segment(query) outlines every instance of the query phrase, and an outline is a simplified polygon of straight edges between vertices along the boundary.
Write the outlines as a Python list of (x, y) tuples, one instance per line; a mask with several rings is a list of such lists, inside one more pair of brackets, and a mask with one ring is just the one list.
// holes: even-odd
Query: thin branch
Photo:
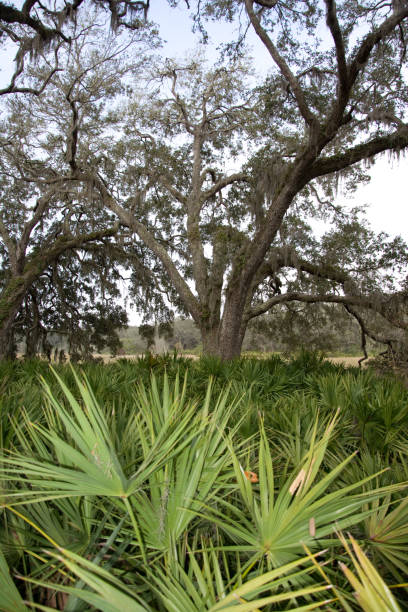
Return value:
[(167, 180), (167, 178), (163, 175), (155, 175), (147, 169), (148, 174), (153, 178), (156, 178), (158, 182), (160, 182), (163, 187), (178, 201), (183, 204), (187, 204), (187, 198), (177, 189), (173, 186), (171, 182)]
[(44, 80), (41, 87), (38, 89), (27, 87), (17, 87), (15, 83), (17, 78), (23, 72), (24, 68), (24, 62), (21, 62), (14, 73), (8, 86), (0, 90), (0, 96), (13, 93), (25, 93), (32, 94), (36, 96), (41, 95), (49, 83), (55, 73), (63, 69), (56, 67), (52, 69)]
[(338, 206), (334, 205), (331, 201), (327, 200), (322, 200), (317, 190), (313, 184), (309, 183), (308, 187), (310, 188), (313, 193), (314, 196), (320, 205), (328, 207), (333, 209), (336, 213), (337, 214), (344, 217), (346, 216), (344, 212), (342, 211), (340, 206)]
[(184, 101), (181, 99), (176, 90), (177, 76), (177, 72), (175, 68), (171, 72), (172, 83), (171, 87), (171, 91), (173, 95), (174, 100), (176, 104), (179, 108), (181, 112), (183, 120), (183, 123), (188, 133), (193, 134), (194, 132), (194, 128), (190, 120)]

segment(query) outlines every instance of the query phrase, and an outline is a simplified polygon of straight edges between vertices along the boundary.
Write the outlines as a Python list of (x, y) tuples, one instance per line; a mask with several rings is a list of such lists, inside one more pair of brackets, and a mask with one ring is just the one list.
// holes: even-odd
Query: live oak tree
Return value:
[[(21, 113), (19, 113), (18, 126), (11, 124), (11, 116), (8, 115), (9, 127), (18, 128), (21, 137), (17, 139), (17, 128), (13, 134), (13, 140), (3, 140), (3, 149), (0, 161), (1, 175), (0, 189), (2, 206), (0, 223), (1, 251), (0, 336), (0, 358), (13, 357), (15, 349), (14, 337), (19, 311), (30, 296), (33, 309), (33, 326), (31, 332), (38, 331), (40, 323), (36, 309), (35, 286), (41, 277), (60, 262), (62, 256), (69, 251), (78, 253), (90, 243), (101, 243), (117, 234), (118, 226), (113, 223), (106, 225), (106, 219), (95, 219), (91, 222), (83, 220), (82, 208), (76, 197), (75, 189), (70, 188), (69, 177), (65, 181), (52, 176), (42, 165), (42, 161), (29, 154), (23, 142), (28, 133), (21, 128)], [(55, 282), (55, 275), (51, 280)]]
[[(131, 132), (146, 144), (145, 170), (150, 177), (142, 189), (128, 178), (121, 194), (109, 189), (109, 180), (94, 183), (107, 207), (129, 226), (161, 262), (176, 289), (185, 310), (190, 313), (202, 332), (204, 351), (229, 359), (239, 354), (248, 321), (279, 304), (296, 301), (346, 304), (351, 314), (365, 322), (355, 309), (368, 309), (404, 328), (404, 294), (396, 285), (391, 292), (378, 281), (375, 293), (356, 267), (340, 266), (337, 254), (328, 261), (323, 250), (300, 248), (284, 233), (291, 214), (301, 218), (313, 198), (321, 208), (330, 207), (339, 174), (345, 175), (350, 189), (361, 177), (361, 162), (371, 162), (375, 156), (388, 151), (398, 154), (408, 145), (408, 130), (403, 118), (408, 96), (404, 76), (408, 5), (332, 2), (283, 3), (278, 0), (257, 5), (246, 1), (247, 19), (271, 55), (271, 73), (254, 102), (244, 91), (249, 76), (240, 76), (241, 91), (231, 85), (235, 68), (213, 70), (204, 75), (197, 67), (167, 63), (158, 75), (168, 80), (167, 91), (142, 106), (131, 121), (121, 152), (131, 145)], [(221, 158), (233, 159), (239, 135), (257, 147), (250, 162), (238, 171), (227, 173)], [(320, 281), (306, 290), (294, 290), (279, 277), (288, 270)], [(150, 196), (159, 187), (168, 200)], [(125, 162), (131, 178), (131, 152)], [(323, 26), (326, 32), (324, 42), (318, 39)], [(383, 250), (377, 264), (386, 260)], [(239, 3), (227, 6), (239, 8)]]
[[(94, 43), (108, 32), (102, 25), (73, 26), (70, 46), (65, 49), (65, 68), (52, 75), (46, 91), (35, 97), (27, 93), (9, 97), (2, 109), (0, 169), (1, 206), (0, 211), (1, 284), (0, 303), (0, 358), (12, 357), (15, 349), (14, 332), (26, 333), (29, 353), (38, 349), (40, 331), (44, 337), (48, 330), (68, 335), (71, 344), (90, 352), (85, 345), (100, 348), (102, 336), (114, 346), (117, 341), (112, 325), (122, 326), (126, 315), (114, 302), (118, 294), (116, 286), (120, 276), (118, 264), (128, 265), (123, 255), (124, 249), (118, 250), (116, 241), (126, 242), (112, 214), (93, 205), (88, 183), (78, 174), (77, 157), (78, 153), (77, 138), (81, 130), (83, 150), (90, 151), (95, 145), (97, 136), (102, 138), (109, 120), (102, 111), (122, 89), (117, 85), (129, 66), (123, 67), (123, 52), (135, 36), (119, 44), (112, 36), (96, 51)], [(45, 51), (36, 65), (27, 72), (27, 78), (42, 72), (49, 62)], [(49, 311), (50, 301), (54, 309), (54, 322)]]
[[(360, 165), (387, 151), (399, 153), (408, 145), (408, 131), (403, 118), (408, 95), (404, 81), (406, 24), (408, 9), (407, 3), (373, 5), (369, 2), (287, 2), (267, 1), (245, 4), (247, 19), (271, 55), (271, 72), (263, 86), (254, 90), (248, 66), (239, 59), (207, 69), (199, 60), (187, 63), (164, 62), (136, 87), (133, 92), (116, 81), (109, 94), (115, 111), (101, 120), (97, 102), (70, 95), (58, 70), (38, 99), (42, 101), (44, 117), (49, 110), (48, 94), (54, 82), (63, 103), (59, 108), (58, 138), (50, 131), (50, 140), (59, 152), (58, 178), (69, 176), (77, 191), (88, 189), (87, 202), (98, 218), (111, 214), (131, 230), (125, 248), (133, 241), (133, 261), (149, 281), (147, 294), (164, 313), (167, 304), (158, 296), (164, 291), (170, 304), (191, 315), (201, 331), (205, 351), (229, 359), (239, 354), (248, 322), (274, 307), (291, 302), (343, 304), (367, 333), (366, 309), (400, 327), (405, 327), (403, 308), (405, 292), (394, 285), (383, 285), (385, 270), (395, 265), (385, 253), (393, 245), (395, 259), (405, 266), (405, 245), (381, 239), (371, 268), (364, 268), (364, 233), (355, 233), (363, 248), (341, 262), (337, 251), (328, 249), (329, 240), (318, 242), (305, 228), (305, 217), (331, 213), (334, 225), (341, 219), (341, 212), (332, 208), (333, 193), (339, 174), (344, 174), (350, 188), (363, 177)], [(243, 4), (210, 2), (203, 8), (220, 19), (225, 11), (232, 16)], [(126, 115), (119, 113), (113, 98), (118, 94), (123, 103), (126, 92), (133, 98)], [(82, 76), (76, 80), (77, 89), (85, 92)], [(106, 133), (107, 119), (111, 122), (111, 134)], [(317, 37), (326, 28), (323, 42)], [(104, 84), (104, 77), (92, 83)]]
[[(257, 202), (259, 223), (233, 263), (225, 293), (225, 306), (218, 335), (222, 357), (231, 357), (238, 354), (247, 319), (284, 300), (324, 301), (325, 295), (310, 296), (293, 293), (285, 296), (274, 296), (262, 303), (253, 300), (262, 271), (271, 255), (271, 246), (278, 236), (285, 216), (290, 208), (309, 186), (314, 187), (319, 180), (347, 169), (384, 151), (401, 151), (408, 143), (407, 127), (403, 120), (407, 98), (402, 69), (405, 61), (405, 43), (408, 6), (406, 2), (373, 4), (369, 2), (306, 2), (299, 8), (299, 3), (274, 1), (254, 3), (246, 0), (245, 7), (249, 22), (269, 52), (273, 69), (266, 99), (265, 117), (269, 118), (271, 139), (263, 170), (271, 178), (264, 194)], [(342, 295), (327, 296), (328, 301), (346, 301), (352, 306), (373, 305), (364, 289), (350, 283)], [(313, 269), (309, 272), (334, 280), (336, 273), (322, 266)], [(325, 23), (327, 38), (321, 43), (318, 34)], [(378, 308), (385, 315), (386, 307), (378, 296)], [(337, 279), (340, 284), (348, 279), (340, 274)]]
[[(0, 89), (0, 95), (4, 95), (16, 93), (27, 93), (35, 95), (40, 95), (48, 84), (55, 73), (60, 70), (59, 59), (59, 50), (72, 42), (72, 24), (97, 7), (99, 13), (110, 15), (110, 27), (115, 32), (124, 29), (136, 31), (144, 28), (150, 1), (136, 0), (74, 0), (70, 2), (58, 3), (36, 0), (26, 0), (22, 3), (15, 4), (0, 1), (0, 46), (5, 45), (14, 47), (15, 53), (15, 68), (8, 84)], [(37, 58), (38, 54), (49, 49), (53, 49), (53, 56), (50, 64), (46, 70), (39, 74), (29, 83), (23, 82), (25, 75), (25, 66), (28, 54), (29, 59)]]
[[(177, 306), (193, 317), (201, 332), (205, 352), (213, 352), (216, 340), (213, 333), (219, 328), (223, 278), (229, 264), (228, 234), (235, 230), (224, 223), (222, 191), (234, 183), (247, 180), (245, 172), (222, 173), (222, 159), (226, 156), (237, 155), (241, 148), (239, 140), (245, 130), (245, 122), (251, 123), (253, 95), (242, 88), (242, 81), (249, 78), (249, 69), (240, 63), (208, 70), (199, 58), (181, 66), (169, 61), (157, 68), (152, 82), (160, 84), (163, 96), (153, 87), (149, 97), (130, 104), (126, 119), (125, 136), (109, 154), (110, 160), (114, 159), (113, 168), (94, 180), (94, 186), (99, 192), (106, 207), (117, 215), (121, 223), (127, 225), (148, 248), (164, 269), (160, 282), (171, 281), (166, 291), (178, 294)], [(186, 281), (190, 278), (194, 281), (198, 300)], [(212, 247), (212, 261), (208, 260), (204, 250)], [(171, 147), (170, 140), (181, 143)], [(229, 203), (224, 205), (228, 215)]]
[(90, 242), (78, 249), (66, 251), (53, 261), (31, 286), (26, 295), (14, 323), (16, 338), (25, 340), (25, 358), (31, 358), (41, 353), (49, 358), (60, 359), (69, 355), (71, 360), (92, 359), (95, 352), (99, 353), (106, 347), (115, 355), (121, 346), (118, 330), (127, 326), (127, 314), (123, 306), (118, 304), (120, 293), (118, 285), (122, 272), (117, 255), (109, 237), (98, 241)]

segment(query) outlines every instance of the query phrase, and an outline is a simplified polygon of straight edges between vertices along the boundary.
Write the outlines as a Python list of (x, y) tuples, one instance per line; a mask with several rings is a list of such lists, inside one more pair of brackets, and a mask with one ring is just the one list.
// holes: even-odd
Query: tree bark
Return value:
[(17, 282), (16, 279), (13, 279), (3, 293), (0, 299), (0, 360), (15, 359), (16, 353), (14, 339), (14, 322), (23, 301), (26, 290), (26, 288), (23, 282)]
[(16, 357), (16, 348), (14, 336), (13, 319), (8, 325), (4, 326), (0, 329), (0, 360), (14, 360)]
[(228, 295), (225, 303), (221, 327), (219, 343), (219, 351), (222, 360), (230, 360), (239, 357), (241, 353), (242, 345), (246, 329), (246, 323), (243, 317), (244, 311), (244, 305), (237, 291)]
[(38, 350), (41, 334), (41, 328), (40, 315), (36, 298), (35, 292), (33, 290), (31, 293), (32, 307), (33, 323), (31, 327), (28, 331), (26, 335), (26, 346), (24, 358), (28, 359), (32, 359), (37, 356)]
[(211, 328), (202, 326), (200, 329), (202, 339), (203, 349), (203, 355), (221, 357), (220, 350), (219, 326)]

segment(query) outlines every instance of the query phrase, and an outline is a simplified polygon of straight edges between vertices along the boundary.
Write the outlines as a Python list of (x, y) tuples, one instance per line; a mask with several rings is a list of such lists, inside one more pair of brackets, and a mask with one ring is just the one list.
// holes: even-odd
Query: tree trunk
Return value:
[(243, 309), (242, 300), (240, 300), (238, 295), (230, 295), (226, 300), (224, 308), (219, 344), (219, 349), (222, 360), (230, 360), (239, 357), (241, 353), (242, 345), (246, 329), (246, 324), (243, 319)]
[(25, 358), (28, 359), (32, 359), (36, 357), (38, 353), (39, 344), (40, 340), (41, 332), (39, 325), (33, 325), (32, 329), (27, 333), (26, 339), (26, 343)]
[(211, 328), (201, 327), (201, 333), (203, 348), (203, 355), (210, 355), (220, 357), (219, 332), (219, 326)]
[[(16, 357), (16, 349), (14, 337), (14, 322), (16, 315), (18, 311), (19, 306), (11, 311), (5, 316), (2, 317), (0, 328), (0, 360), (15, 359)], [(0, 299), (0, 309), (2, 304)]]
[(14, 322), (22, 303), (27, 290), (27, 286), (23, 277), (14, 277), (9, 282), (7, 286), (3, 291), (0, 297), (0, 360), (9, 359), (14, 359), (16, 356), (16, 350), (14, 340)]
[(219, 353), (223, 361), (231, 360), (240, 357), (242, 348), (242, 345), (246, 329), (242, 330), (241, 322), (238, 318), (237, 321), (232, 325), (224, 329), (220, 339), (220, 343)]

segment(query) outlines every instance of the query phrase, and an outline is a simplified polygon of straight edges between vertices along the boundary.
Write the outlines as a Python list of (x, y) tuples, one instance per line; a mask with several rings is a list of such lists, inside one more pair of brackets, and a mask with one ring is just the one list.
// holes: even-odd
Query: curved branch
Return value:
[(147, 171), (151, 178), (156, 178), (161, 184), (176, 200), (182, 204), (187, 204), (187, 198), (177, 189), (173, 186), (171, 182), (169, 182), (165, 176), (161, 175), (156, 176), (153, 172)]
[(366, 336), (377, 342), (388, 345), (389, 349), (392, 350), (392, 343), (391, 339), (381, 337), (370, 331), (365, 324), (363, 319), (360, 314), (356, 311), (348, 304), (342, 304), (347, 312), (356, 319), (360, 327), (362, 336), (362, 349), (364, 354), (363, 358), (358, 361), (360, 368), (362, 362), (368, 359), (368, 356), (366, 348)]
[(27, 87), (17, 87), (15, 84), (16, 80), (24, 70), (24, 62), (21, 62), (14, 73), (8, 86), (0, 90), (0, 96), (12, 93), (28, 93), (37, 96), (41, 95), (56, 72), (63, 70), (57, 67), (53, 68), (44, 80), (40, 88), (38, 89)]
[(267, 312), (276, 305), (286, 303), (293, 301), (299, 301), (305, 303), (334, 303), (358, 306), (370, 309), (380, 314), (389, 321), (404, 330), (407, 326), (402, 322), (390, 317), (390, 315), (387, 311), (387, 303), (394, 297), (398, 296), (398, 294), (394, 295), (384, 296), (384, 301), (380, 302), (374, 297), (358, 295), (311, 294), (299, 292), (289, 292), (289, 293), (273, 296), (268, 300), (249, 309), (245, 313), (245, 317), (247, 321), (257, 316), (259, 316)]
[(249, 176), (243, 172), (239, 172), (228, 176), (226, 176), (220, 179), (213, 185), (207, 190), (203, 192), (203, 200), (205, 201), (209, 199), (215, 195), (225, 187), (234, 183), (238, 181), (249, 181)]

